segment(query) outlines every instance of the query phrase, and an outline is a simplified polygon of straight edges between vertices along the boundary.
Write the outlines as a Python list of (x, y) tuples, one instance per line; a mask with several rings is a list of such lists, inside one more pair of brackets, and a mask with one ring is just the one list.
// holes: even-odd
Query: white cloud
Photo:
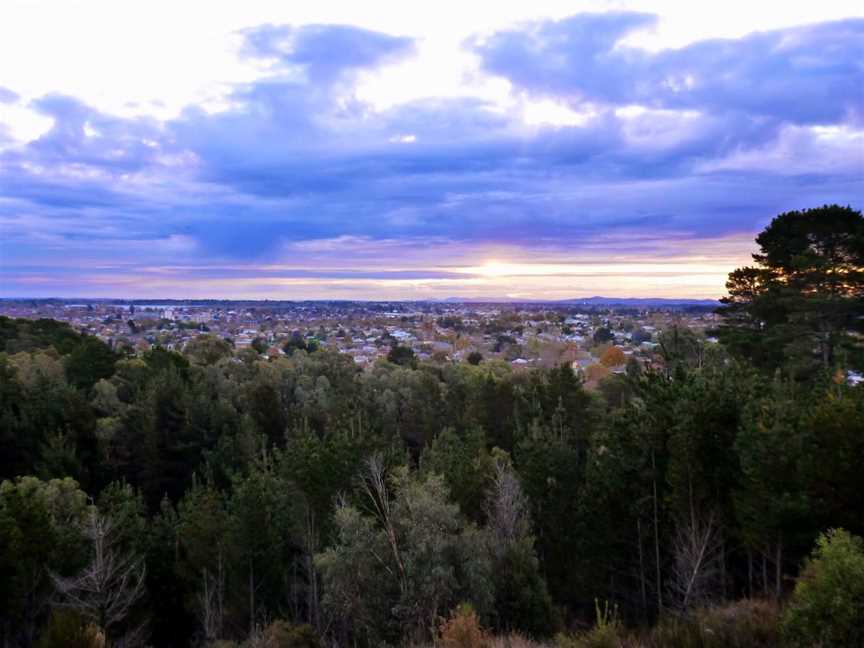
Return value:
[[(566, 16), (580, 11), (635, 10), (657, 13), (662, 17), (655, 30), (632, 35), (626, 43), (654, 49), (681, 45), (706, 37), (735, 37), (751, 31), (864, 14), (864, 5), (854, 0), (827, 0), (817, 3), (787, 3), (780, 12), (774, 4), (738, 1), (722, 3), (686, 3), (675, 0), (554, 0), (479, 2), (448, 0), (426, 3), (379, 0), (305, 3), (276, 0), (248, 0), (242, 3), (205, 0), (78, 0), (4, 0), (0, 5), (0, 83), (30, 100), (50, 92), (68, 93), (102, 110), (121, 115), (146, 114), (166, 119), (192, 103), (215, 112), (226, 108), (230, 85), (256, 78), (267, 72), (258, 64), (238, 56), (239, 30), (267, 23), (325, 23), (348, 24), (419, 39), (417, 57), (366, 75), (357, 89), (358, 97), (379, 109), (421, 97), (476, 96), (499, 103), (508, 101), (508, 85), (478, 73), (476, 59), (463, 48), (464, 39), (525, 21)], [(33, 133), (30, 116), (0, 114), (0, 123), (11, 123), (15, 132)]]
[[(4, 125), (8, 135), (14, 139), (13, 144), (25, 143), (36, 139), (50, 129), (53, 124), (53, 119), (18, 104), (8, 104), (0, 103), (0, 134), (2, 134)], [(3, 141), (0, 137), (0, 150), (3, 150)]]

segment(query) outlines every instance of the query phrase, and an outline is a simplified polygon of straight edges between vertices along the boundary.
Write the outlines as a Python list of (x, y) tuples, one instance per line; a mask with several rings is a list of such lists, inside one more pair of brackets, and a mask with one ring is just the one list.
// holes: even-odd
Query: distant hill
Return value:
[(448, 297), (437, 301), (449, 303), (510, 303), (597, 306), (621, 306), (639, 308), (703, 307), (712, 308), (720, 306), (719, 300), (676, 298), (623, 298), (596, 296), (584, 298), (571, 298), (560, 300), (546, 300), (514, 299), (510, 298), (496, 299)]
[(645, 298), (613, 298), (597, 296), (586, 298), (576, 298), (561, 300), (555, 303), (586, 305), (616, 305), (638, 307), (659, 307), (682, 306), (693, 306), (716, 307), (720, 305), (720, 301), (707, 299)]

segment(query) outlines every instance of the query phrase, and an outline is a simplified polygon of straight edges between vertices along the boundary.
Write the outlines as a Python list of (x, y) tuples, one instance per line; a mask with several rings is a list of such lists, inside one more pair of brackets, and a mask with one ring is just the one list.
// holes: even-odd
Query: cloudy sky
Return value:
[(0, 296), (51, 296), (417, 299), (452, 297), (562, 298), (594, 295), (719, 297), (728, 271), (747, 262), (754, 235), (778, 212), (836, 202), (864, 208), (864, 4), (854, 1), (759, 3), (550, 1), (512, 2), (254, 1), (1, 0), (0, 5)]

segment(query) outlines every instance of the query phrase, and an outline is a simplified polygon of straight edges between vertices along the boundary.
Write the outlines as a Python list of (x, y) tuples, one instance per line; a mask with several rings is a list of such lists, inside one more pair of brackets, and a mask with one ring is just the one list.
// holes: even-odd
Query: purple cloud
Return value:
[(488, 72), (505, 77), (530, 92), (574, 102), (595, 101), (613, 104), (641, 104), (652, 107), (740, 113), (799, 123), (836, 123), (855, 115), (860, 119), (864, 103), (864, 19), (853, 19), (752, 34), (741, 39), (720, 39), (698, 42), (682, 48), (654, 53), (619, 45), (621, 40), (632, 32), (655, 24), (654, 16), (634, 13), (582, 14), (567, 19), (536, 24), (529, 28), (501, 32), (474, 46)]

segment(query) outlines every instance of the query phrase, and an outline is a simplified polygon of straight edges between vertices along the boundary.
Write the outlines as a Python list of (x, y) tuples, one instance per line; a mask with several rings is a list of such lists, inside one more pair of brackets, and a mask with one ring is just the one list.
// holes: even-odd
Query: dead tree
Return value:
[(222, 636), (224, 612), (224, 602), (225, 578), (222, 552), (220, 548), (215, 574), (205, 567), (202, 576), (202, 589), (198, 595), (198, 605), (200, 620), (205, 637), (208, 641), (212, 641)]
[(529, 512), (529, 504), (518, 479), (509, 463), (499, 461), (496, 465), (496, 472), (487, 505), (488, 527), (491, 531), (495, 540), (494, 550), (500, 554), (515, 543), (529, 536), (531, 527)]
[(685, 612), (695, 607), (708, 603), (716, 594), (722, 567), (722, 537), (714, 514), (700, 515), (693, 512), (678, 525), (673, 542), (673, 561), (668, 582), (671, 600), (681, 612)]
[(56, 602), (59, 606), (72, 609), (94, 624), (104, 636), (106, 647), (134, 645), (142, 633), (139, 627), (126, 632), (120, 639), (114, 639), (113, 634), (126, 620), (133, 607), (143, 596), (145, 589), (145, 567), (141, 558), (132, 552), (122, 550), (112, 522), (94, 510), (91, 514), (84, 533), (93, 547), (90, 563), (74, 577), (68, 578), (52, 574), (58, 597)]
[(366, 461), (366, 472), (362, 483), (375, 515), (383, 529), (396, 566), (398, 570), (398, 580), (401, 592), (405, 594), (408, 590), (408, 575), (403, 560), (399, 541), (393, 520), (392, 503), (387, 481), (383, 459), (380, 455), (375, 455)]

